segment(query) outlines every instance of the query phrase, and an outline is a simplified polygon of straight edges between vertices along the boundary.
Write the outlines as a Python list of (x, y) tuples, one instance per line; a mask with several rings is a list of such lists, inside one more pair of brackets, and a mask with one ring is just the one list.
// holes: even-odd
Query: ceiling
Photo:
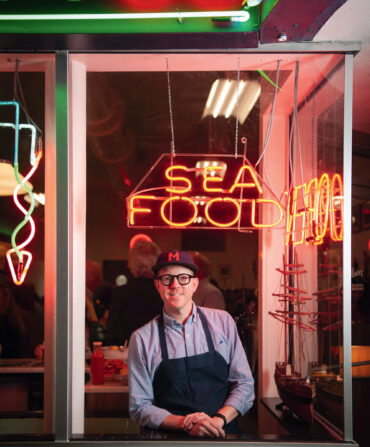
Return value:
[(319, 31), (314, 38), (314, 42), (327, 41), (361, 41), (361, 50), (356, 56), (354, 60), (354, 85), (353, 108), (353, 129), (360, 132), (369, 133), (370, 117), (370, 29), (369, 25), (370, 9), (370, 4), (369, 0), (347, 0), (329, 19)]
[(347, 0), (347, 2), (338, 9), (317, 34), (314, 41), (361, 41), (361, 49), (354, 59), (353, 105), (353, 179), (352, 192), (353, 198), (352, 205), (356, 206), (370, 200), (370, 181), (369, 177), (370, 165), (370, 29), (369, 25), (370, 9), (370, 2), (366, 0)]

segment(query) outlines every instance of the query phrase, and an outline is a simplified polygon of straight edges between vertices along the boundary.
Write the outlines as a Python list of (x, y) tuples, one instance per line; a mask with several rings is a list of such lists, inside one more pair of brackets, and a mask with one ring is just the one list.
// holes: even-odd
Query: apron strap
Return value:
[(205, 316), (201, 310), (198, 307), (197, 310), (203, 326), (203, 329), (205, 333), (208, 346), (209, 352), (211, 352), (215, 351), (214, 345), (211, 334), (209, 328), (207, 320)]
[[(165, 334), (165, 330), (163, 318), (162, 313), (159, 317), (158, 322), (159, 336), (162, 355), (162, 361), (168, 360), (168, 352)], [(214, 345), (211, 334), (209, 329), (207, 320), (205, 316), (199, 308), (197, 308), (198, 314), (202, 323), (203, 328), (206, 338), (209, 352), (215, 351)]]
[(166, 340), (165, 335), (165, 330), (163, 318), (163, 315), (161, 314), (158, 320), (158, 324), (160, 343), (162, 355), (162, 361), (164, 361), (168, 360), (168, 353)]

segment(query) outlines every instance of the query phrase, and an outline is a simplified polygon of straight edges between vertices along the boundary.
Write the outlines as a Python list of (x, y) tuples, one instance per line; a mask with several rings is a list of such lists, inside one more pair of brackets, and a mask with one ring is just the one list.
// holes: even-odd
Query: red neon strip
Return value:
[(132, 197), (131, 196), (129, 203), (129, 219), (130, 225), (135, 225), (134, 217), (135, 213), (151, 213), (151, 209), (149, 208), (135, 208), (133, 202), (137, 199), (155, 199), (155, 196), (141, 195), (137, 195)]
[(147, 242), (152, 242), (152, 239), (147, 234), (143, 234), (139, 233), (141, 234), (137, 234), (130, 239), (129, 246), (130, 251), (136, 243), (137, 242), (140, 240), (149, 241)]
[[(32, 217), (28, 216), (27, 222), (29, 222), (31, 229), (29, 236), (24, 242), (16, 246), (21, 256), (18, 260), (17, 272), (16, 273), (11, 255), (16, 252), (15, 248), (9, 249), (6, 254), (8, 264), (14, 284), (19, 285), (23, 283), (32, 260), (32, 253), (21, 249), (29, 244), (33, 238), (35, 233), (35, 225)], [(42, 154), (42, 150), (39, 148), (34, 165), (23, 179), (22, 184), (18, 183), (13, 192), (13, 200), (20, 211), (26, 216), (28, 212), (19, 201), (18, 196), (18, 191), (32, 176), (38, 167)], [(24, 265), (24, 256), (26, 258), (26, 262)]]
[[(330, 232), (331, 236), (334, 241), (339, 241), (343, 240), (343, 185), (342, 180), (339, 174), (335, 174), (332, 179), (331, 192), (331, 211), (330, 215), (331, 221)], [(339, 211), (335, 206), (335, 202), (339, 203)]]
[[(197, 207), (193, 201), (189, 198), (187, 197), (183, 197), (177, 196), (168, 199), (164, 201), (161, 207), (160, 212), (162, 218), (168, 225), (178, 227), (182, 227), (190, 225), (194, 220), (197, 216), (198, 211)], [(181, 200), (189, 202), (193, 206), (194, 212), (193, 216), (187, 221), (180, 223), (176, 223), (166, 218), (164, 210), (168, 203), (171, 203), (176, 200)]]
[[(252, 226), (256, 228), (266, 228), (275, 226), (279, 224), (283, 216), (283, 211), (281, 205), (277, 202), (273, 200), (263, 199), (253, 199), (252, 202), (251, 223)], [(256, 208), (255, 203), (271, 203), (277, 206), (280, 214), (279, 217), (274, 223), (270, 224), (257, 224), (255, 221), (255, 210)]]
[(328, 224), (329, 213), (330, 195), (330, 182), (328, 174), (324, 173), (320, 178), (318, 186), (318, 190), (315, 199), (315, 210), (316, 232), (316, 236), (314, 244), (318, 245), (322, 243), (327, 230)]
[[(24, 281), (25, 277), (27, 273), (32, 260), (32, 255), (30, 252), (22, 250), (20, 252), (22, 256), (22, 264), (18, 263), (18, 268), (20, 268), (20, 274), (16, 273), (11, 255), (11, 254), (16, 252), (15, 251), (12, 247), (12, 249), (8, 250), (6, 254), (7, 259), (11, 274), (13, 282), (17, 285), (21, 285)], [(24, 262), (24, 258), (26, 258), (26, 262), (24, 266)]]
[(309, 244), (309, 241), (315, 239), (314, 229), (315, 217), (315, 198), (317, 191), (318, 183), (318, 179), (315, 177), (309, 182), (305, 196), (306, 210), (306, 222), (305, 227), (306, 225), (305, 236), (306, 244)]
[(166, 188), (166, 191), (175, 193), (179, 194), (183, 194), (187, 192), (192, 188), (192, 184), (190, 180), (188, 178), (184, 177), (173, 177), (170, 175), (171, 171), (177, 169), (185, 171), (189, 170), (186, 166), (180, 165), (174, 165), (166, 169), (165, 173), (165, 177), (172, 182), (175, 181), (185, 182), (187, 185), (185, 188), (184, 186), (172, 187)]
[[(231, 226), (233, 225), (240, 219), (241, 211), (240, 207), (238, 203), (235, 199), (229, 198), (217, 198), (210, 200), (207, 204), (204, 211), (207, 219), (210, 222), (214, 225), (218, 227), (222, 227), (226, 228)], [(223, 223), (217, 222), (213, 219), (211, 218), (209, 214), (209, 210), (212, 204), (217, 202), (230, 202), (234, 204), (236, 208), (236, 216), (234, 219), (227, 223)]]
[[(237, 188), (241, 188), (245, 187), (248, 188), (255, 188), (258, 190), (259, 194), (262, 194), (262, 189), (255, 174), (250, 166), (242, 166), (239, 170), (238, 174), (229, 192), (231, 193)], [(252, 178), (253, 182), (241, 183), (239, 183), (240, 180), (245, 170), (247, 170)]]
[(219, 166), (206, 166), (203, 171), (203, 190), (209, 192), (222, 192), (222, 188), (211, 188), (207, 186), (208, 181), (209, 182), (221, 182), (224, 180), (220, 177), (208, 177), (207, 174), (207, 170), (212, 171), (218, 170), (222, 170), (223, 168)]

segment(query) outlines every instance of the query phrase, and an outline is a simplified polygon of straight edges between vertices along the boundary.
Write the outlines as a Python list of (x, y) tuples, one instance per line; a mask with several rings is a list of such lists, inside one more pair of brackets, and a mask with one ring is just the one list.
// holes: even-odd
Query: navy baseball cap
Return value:
[(193, 261), (192, 256), (187, 252), (177, 250), (173, 250), (168, 252), (162, 253), (158, 256), (156, 263), (152, 269), (155, 274), (163, 267), (169, 265), (181, 265), (186, 267), (192, 270), (196, 274), (198, 267)]

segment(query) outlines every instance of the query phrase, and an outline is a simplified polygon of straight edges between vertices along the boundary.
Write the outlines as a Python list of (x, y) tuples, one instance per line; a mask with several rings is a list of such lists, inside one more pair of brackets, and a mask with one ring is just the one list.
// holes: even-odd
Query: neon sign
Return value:
[(135, 228), (207, 229), (232, 229), (241, 231), (277, 227), (285, 216), (286, 245), (312, 244), (320, 245), (328, 235), (334, 241), (343, 241), (343, 184), (341, 176), (337, 173), (331, 176), (327, 173), (322, 174), (320, 178), (314, 178), (307, 183), (293, 187), (287, 195), (288, 203), (285, 209), (279, 201), (264, 197), (263, 186), (256, 171), (244, 156), (218, 155), (181, 154), (177, 155), (164, 154), (160, 157), (135, 189), (126, 199), (127, 209), (127, 226)]
[(324, 239), (329, 232), (332, 241), (339, 241), (343, 240), (343, 184), (341, 176), (336, 173), (330, 178), (329, 173), (323, 173), (321, 177), (312, 179), (308, 184), (304, 183), (293, 188), (289, 195), (286, 223), (286, 244), (298, 245), (304, 243), (318, 245), (323, 243)]
[[(206, 156), (191, 154), (168, 155), (164, 154), (157, 161), (147, 174), (127, 199), (127, 223), (129, 227), (144, 228), (179, 228), (196, 229), (203, 228), (244, 230), (278, 226), (283, 216), (283, 208), (277, 201), (264, 199), (262, 186), (255, 171), (244, 156), (224, 155), (215, 154)], [(269, 221), (261, 221), (262, 212), (265, 208), (269, 210)]]
[[(0, 123), (0, 127), (10, 128), (14, 129), (14, 172), (17, 184), (14, 190), (13, 197), (15, 204), (25, 217), (14, 230), (11, 236), (11, 240), (12, 248), (7, 251), (6, 256), (10, 271), (14, 284), (19, 285), (23, 283), (32, 260), (32, 254), (24, 249), (33, 239), (35, 232), (35, 224), (31, 215), (34, 209), (35, 203), (35, 199), (31, 189), (26, 184), (38, 167), (42, 155), (41, 144), (38, 144), (37, 150), (35, 147), (36, 143), (36, 127), (31, 124), (19, 124), (19, 117), (20, 107), (18, 102), (14, 101), (0, 101), (0, 106), (15, 106), (15, 124), (11, 123)], [(31, 168), (25, 177), (22, 180), (19, 170), (18, 156), (19, 136), (19, 131), (23, 129), (27, 129), (31, 131), (30, 150), (30, 162)], [(29, 195), (30, 199), (30, 206), (27, 211), (20, 202), (18, 196), (20, 188), (25, 189)], [(30, 226), (30, 232), (26, 240), (21, 243), (16, 243), (16, 237), (19, 232), (28, 222)], [(14, 264), (13, 257), (14, 253), (17, 259)]]

